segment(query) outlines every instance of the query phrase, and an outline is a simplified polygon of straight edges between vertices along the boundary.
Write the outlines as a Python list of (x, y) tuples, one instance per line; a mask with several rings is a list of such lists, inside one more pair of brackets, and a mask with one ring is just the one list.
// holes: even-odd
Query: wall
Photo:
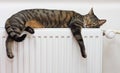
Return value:
[[(88, 0), (88, 2), (82, 1), (81, 2), (76, 0), (76, 2), (74, 2), (70, 1), (69, 4), (66, 0), (66, 2), (60, 2), (60, 3), (56, 1), (57, 2), (49, 2), (51, 1), (46, 2), (44, 1), (36, 3), (27, 2), (21, 3), (23, 2), (7, 2), (7, 0), (5, 1), (1, 1), (0, 4), (0, 17), (1, 15), (0, 22), (0, 27), (4, 27), (5, 20), (13, 14), (22, 9), (33, 8), (39, 8), (56, 9), (61, 9), (74, 10), (82, 14), (84, 14), (88, 13), (91, 7), (95, 8), (94, 9), (95, 14), (100, 18), (104, 18), (108, 20), (107, 21), (101, 28), (101, 29), (106, 30), (110, 29), (119, 30), (120, 26), (119, 22), (120, 16), (120, 2), (117, 0), (111, 1), (110, 0), (108, 4), (107, 2), (108, 0), (104, 1), (106, 2), (104, 4), (103, 0), (102, 1), (98, 1), (98, 4), (97, 1), (91, 0), (93, 1)], [(120, 65), (120, 48), (119, 50), (120, 46), (120, 42), (119, 38), (120, 40), (120, 35), (118, 35), (113, 39), (107, 39), (106, 37), (102, 38), (104, 39), (103, 54), (103, 73), (120, 73), (119, 71)]]
[(73, 0), (75, 1), (71, 0), (34, 0), (36, 1), (32, 0), (1, 0), (1, 2), (12, 2), (10, 1), (15, 2), (24, 2), (22, 1), (26, 2), (30, 1), (29, 2), (31, 1), (32, 2), (95, 2), (99, 3), (100, 2), (104, 3), (107, 2), (105, 3), (112, 2), (120, 2), (120, 0)]

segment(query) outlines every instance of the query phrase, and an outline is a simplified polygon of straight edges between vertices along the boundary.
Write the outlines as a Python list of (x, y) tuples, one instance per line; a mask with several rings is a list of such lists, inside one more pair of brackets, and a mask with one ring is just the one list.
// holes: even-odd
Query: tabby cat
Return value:
[(23, 10), (13, 15), (6, 21), (5, 28), (8, 34), (8, 36), (6, 40), (6, 48), (7, 56), (12, 59), (14, 56), (12, 52), (12, 47), (13, 41), (20, 42), (24, 40), (27, 35), (28, 34), (22, 34), (24, 30), (25, 31), (26, 31), (32, 34), (34, 33), (34, 29), (32, 28), (70, 28), (74, 37), (75, 37), (81, 49), (81, 51), (82, 57), (86, 58), (87, 56), (85, 50), (84, 42), (81, 34), (81, 28), (98, 28), (107, 21), (105, 19), (99, 20), (96, 16), (95, 14), (94, 16), (93, 8), (91, 8), (90, 12), (88, 14), (84, 15), (82, 15), (74, 11), (61, 10), (57, 10), (41, 9), (31, 9)]

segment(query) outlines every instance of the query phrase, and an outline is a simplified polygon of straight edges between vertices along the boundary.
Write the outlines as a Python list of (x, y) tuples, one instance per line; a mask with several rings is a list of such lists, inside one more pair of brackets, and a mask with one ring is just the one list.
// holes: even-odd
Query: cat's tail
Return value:
[(14, 40), (12, 39), (8, 36), (6, 40), (6, 51), (7, 55), (10, 59), (14, 58), (13, 51), (12, 53), (12, 48)]

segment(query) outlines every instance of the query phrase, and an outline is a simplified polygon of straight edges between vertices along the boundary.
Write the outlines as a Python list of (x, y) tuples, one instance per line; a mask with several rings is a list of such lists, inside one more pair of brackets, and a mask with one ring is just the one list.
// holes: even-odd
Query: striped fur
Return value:
[(27, 35), (28, 34), (25, 34), (21, 35), (23, 31), (26, 31), (32, 34), (34, 33), (34, 29), (32, 28), (70, 28), (74, 36), (78, 42), (79, 45), (81, 49), (81, 53), (84, 58), (88, 57), (87, 56), (85, 50), (85, 48), (83, 40), (81, 34), (81, 28), (96, 28), (100, 27), (103, 23), (105, 23), (106, 20), (100, 20), (94, 15), (93, 10), (92, 8), (91, 10), (88, 14), (84, 15), (82, 15), (74, 11), (60, 10), (56, 10), (40, 9), (29, 9), (27, 10), (23, 10), (17, 13), (12, 16), (6, 21), (5, 28), (8, 34), (8, 36), (6, 42), (6, 46), (7, 54), (9, 58), (13, 58), (14, 56), (12, 52), (12, 48), (11, 45), (13, 44), (9, 43), (15, 41), (19, 42), (23, 41)]

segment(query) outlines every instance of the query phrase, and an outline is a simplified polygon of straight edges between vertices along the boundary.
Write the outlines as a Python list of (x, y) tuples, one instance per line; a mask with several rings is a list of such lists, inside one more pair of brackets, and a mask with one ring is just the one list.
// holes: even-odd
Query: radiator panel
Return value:
[(49, 29), (45, 28), (43, 29), (37, 29), (36, 28), (34, 36), (29, 34), (26, 39), (22, 42), (19, 43), (15, 42), (14, 43), (13, 49), (14, 53), (15, 56), (13, 60), (8, 59), (6, 56), (5, 42), (6, 38), (7, 35), (6, 35), (4, 30), (2, 28), (0, 31), (1, 32), (0, 39), (0, 45), (2, 45), (0, 51), (0, 73), (102, 73), (102, 31), (99, 29), (83, 29), (82, 32), (85, 44), (87, 55), (88, 56), (87, 59), (82, 58), (81, 56), (80, 49), (76, 41), (72, 35), (70, 29)]

